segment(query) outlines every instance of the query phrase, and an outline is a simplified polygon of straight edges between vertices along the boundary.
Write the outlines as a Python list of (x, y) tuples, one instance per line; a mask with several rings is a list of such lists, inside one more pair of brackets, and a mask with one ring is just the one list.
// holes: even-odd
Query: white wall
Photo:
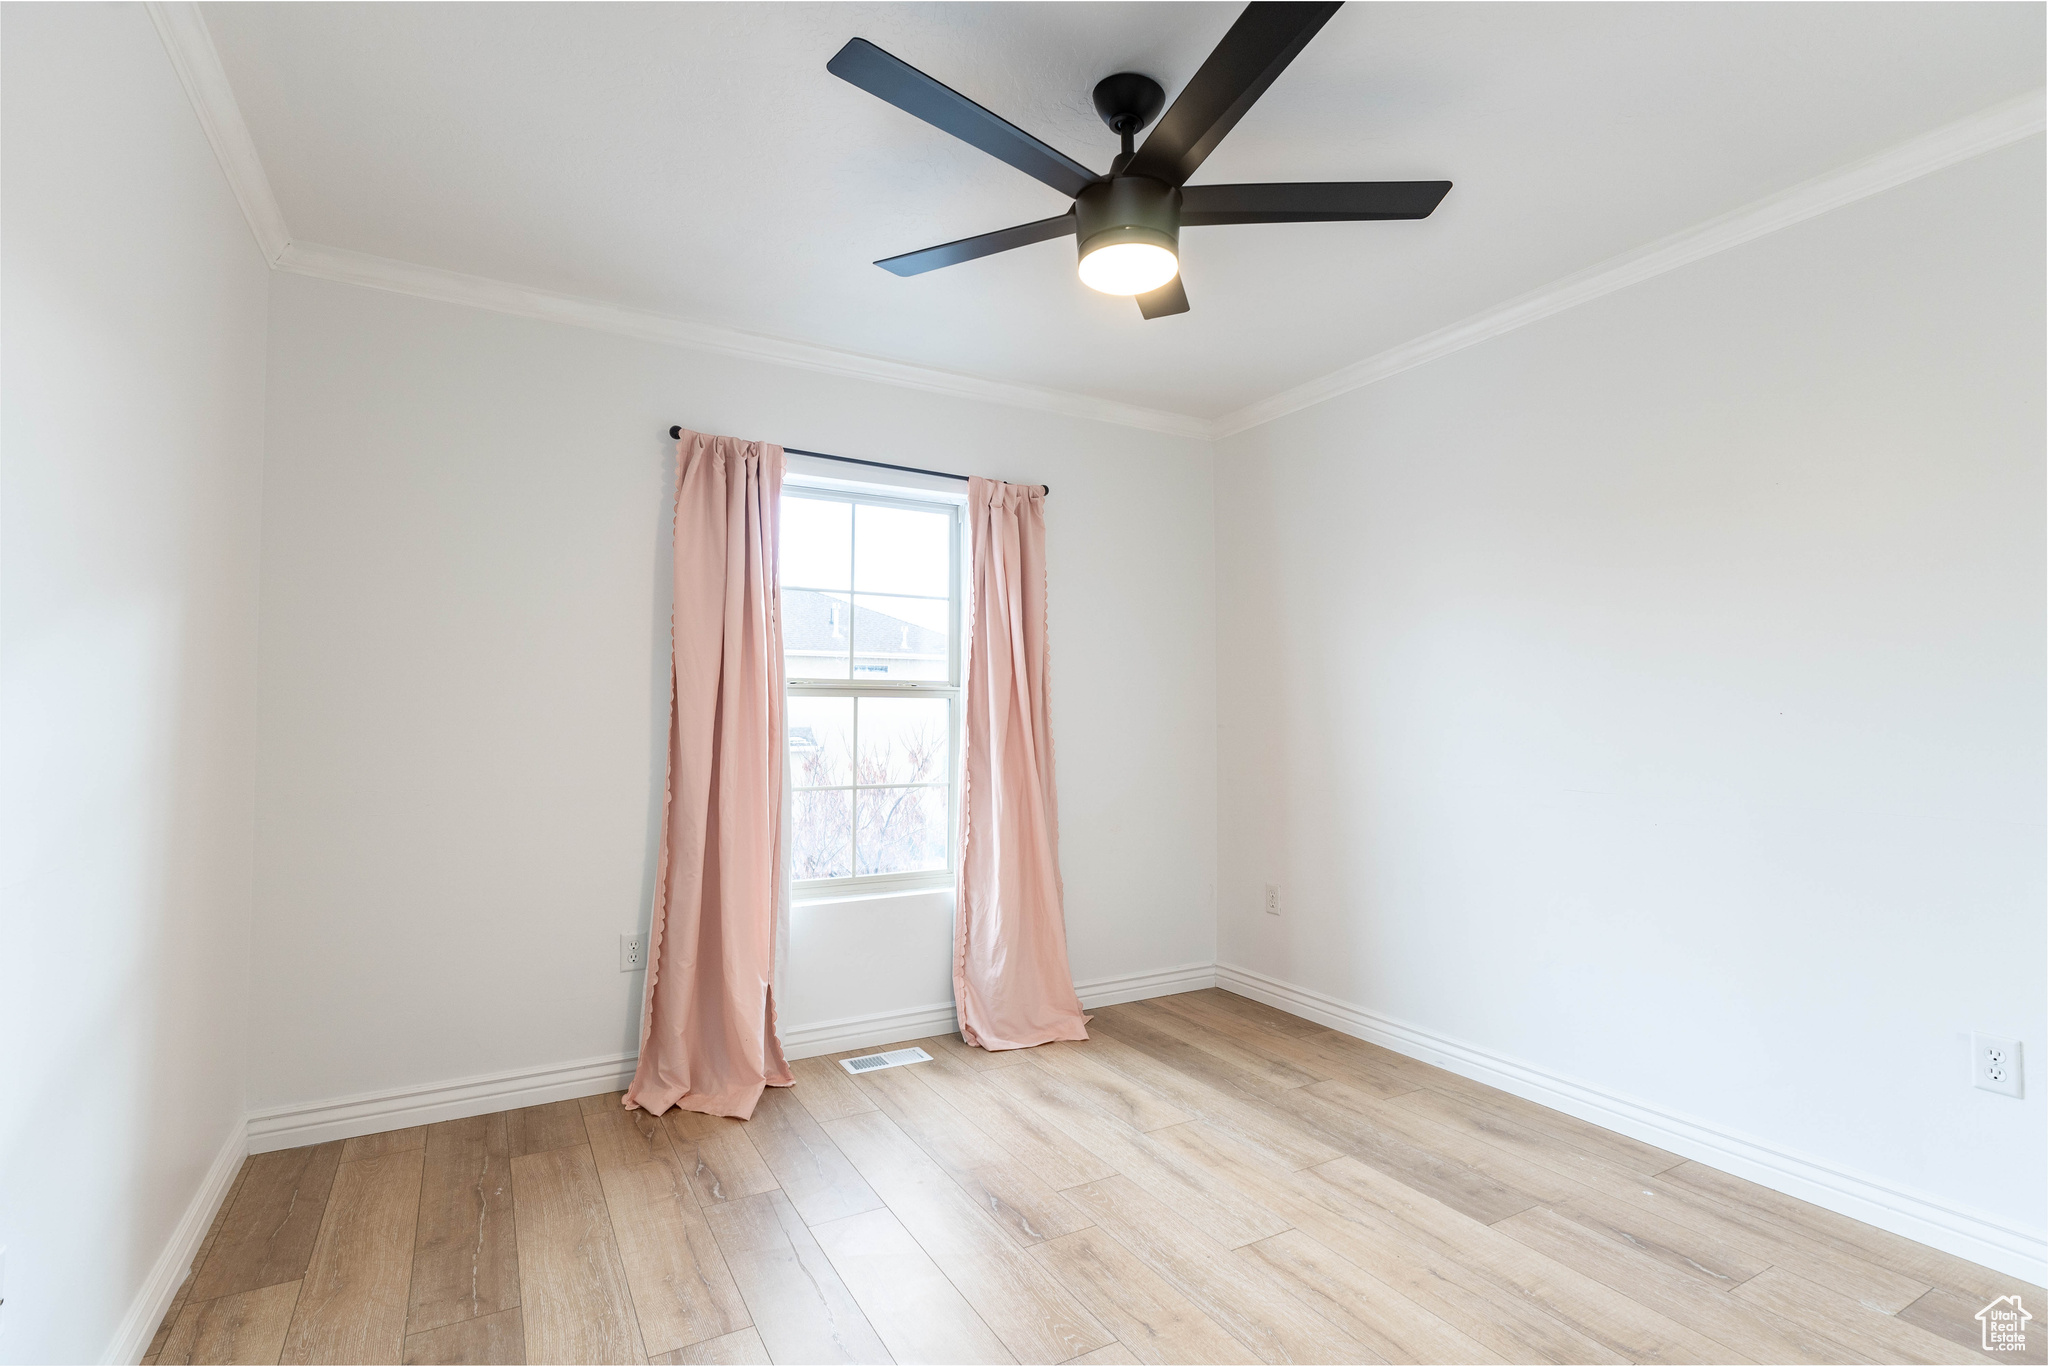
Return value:
[[(2043, 985), (2043, 147), (2037, 136), (1228, 440), (1219, 457), (1220, 959), (2027, 1230), (2043, 1229), (2048, 1040)], [(2026, 1040), (2028, 1097), (2020, 1102), (1970, 1088), (1964, 1035), (1973, 1027)], [(1264, 883), (1284, 887), (1280, 918), (1260, 913)]]
[(0, 1244), (8, 1249), (0, 1360), (29, 1362), (98, 1360), (244, 1111), (256, 656), (256, 588), (267, 272), (147, 16), (140, 6), (9, 5), (4, 8), (4, 146), (4, 454), (0, 472), (0, 831)]
[[(647, 921), (667, 719), (672, 423), (853, 455), (1049, 484), (1053, 681), (1072, 968), (1084, 980), (1210, 960), (1213, 952), (1214, 706), (1210, 449), (1200, 443), (671, 348), (280, 273), (273, 283), (265, 521), (254, 1107), (274, 1106), (631, 1051), (636, 1044), (642, 978), (617, 971), (616, 936)], [(950, 1003), (950, 895), (813, 907), (795, 918), (786, 1033), (832, 1018)]]
[[(126, 6), (5, 7), (4, 500), (0, 500), (0, 727), (7, 801), (0, 915), (0, 1244), (8, 1249), (0, 1360), (82, 1360), (100, 1355), (244, 1111), (630, 1051), (642, 979), (615, 971), (615, 935), (646, 923), (666, 717), (668, 423), (1051, 485), (1054, 681), (1073, 970), (1086, 982), (1221, 959), (2001, 1221), (2042, 1228), (2044, 1081), (2041, 145), (2036, 138), (1227, 441), (1219, 467), (1204, 444), (668, 348), (287, 275), (269, 279), (143, 12)], [(785, 1029), (949, 1002), (949, 896), (924, 893), (800, 909)], [(1975, 1027), (2027, 1040), (2029, 1098), (2016, 1103), (1967, 1088), (1962, 1036)], [(1284, 887), (1285, 915), (1259, 914), (1264, 883)]]

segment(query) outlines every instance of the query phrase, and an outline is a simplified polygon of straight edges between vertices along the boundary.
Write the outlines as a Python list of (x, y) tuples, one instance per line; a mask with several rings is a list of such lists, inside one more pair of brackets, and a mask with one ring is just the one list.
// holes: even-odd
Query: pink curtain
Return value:
[(964, 1041), (996, 1051), (1088, 1037), (1068, 964), (1057, 843), (1057, 810), (1049, 714), (1043, 489), (975, 478), (968, 485), (971, 568), (965, 697), (965, 784), (962, 803), (962, 846), (957, 888), (955, 975), (956, 1006)]
[(785, 453), (775, 445), (684, 432), (679, 442), (674, 532), (673, 670), (668, 776), (638, 1067), (624, 1102), (659, 1115), (671, 1107), (743, 1119), (751, 1116), (765, 1086), (794, 1084), (777, 1036), (773, 992), (777, 903), (783, 851), (784, 667), (778, 601), (778, 516)]

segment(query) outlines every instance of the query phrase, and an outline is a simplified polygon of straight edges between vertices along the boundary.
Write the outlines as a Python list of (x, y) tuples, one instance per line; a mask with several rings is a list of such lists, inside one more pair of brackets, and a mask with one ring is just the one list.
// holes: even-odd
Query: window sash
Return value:
[[(961, 745), (963, 725), (962, 689), (927, 684), (915, 690), (922, 696), (947, 698), (949, 771), (944, 781), (864, 784), (856, 783), (819, 786), (797, 785), (792, 774), (789, 787), (793, 799), (801, 793), (851, 792), (854, 806), (848, 836), (848, 867), (858, 869), (859, 805), (860, 793), (920, 790), (942, 791), (946, 796), (946, 859), (943, 868), (820, 878), (791, 878), (792, 893), (808, 900), (827, 895), (854, 895), (896, 888), (912, 890), (951, 885), (959, 863), (959, 792), (962, 761)], [(789, 691), (807, 696), (851, 698), (899, 695), (911, 690), (901, 685), (843, 685), (792, 687)], [(852, 727), (856, 774), (859, 750), (859, 709), (856, 705)]]
[[(808, 592), (846, 597), (850, 608), (855, 597), (890, 597), (921, 601), (948, 602), (948, 664), (946, 680), (898, 680), (887, 683), (870, 680), (864, 685), (882, 688), (957, 688), (961, 684), (963, 569), (963, 506), (950, 501), (887, 496), (785, 482), (783, 496), (841, 503), (890, 507), (928, 514), (946, 513), (949, 524), (949, 594), (943, 598), (936, 595), (863, 592), (854, 574), (858, 553), (858, 517), (852, 518), (849, 529), (848, 589), (824, 589), (799, 584), (779, 583), (782, 592)], [(849, 609), (845, 678), (791, 675), (786, 681), (790, 688), (832, 687), (864, 683), (853, 671), (857, 641), (851, 613)]]

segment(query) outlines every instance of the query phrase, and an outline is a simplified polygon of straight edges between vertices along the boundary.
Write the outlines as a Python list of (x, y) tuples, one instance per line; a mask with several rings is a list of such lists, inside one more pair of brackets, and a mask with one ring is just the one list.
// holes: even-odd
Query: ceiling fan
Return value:
[(1096, 111), (1123, 143), (1106, 176), (1095, 172), (864, 39), (853, 38), (826, 64), (829, 72), (1049, 185), (1075, 202), (1064, 214), (880, 260), (875, 264), (905, 277), (1070, 234), (1078, 238), (1080, 279), (1101, 292), (1134, 296), (1147, 320), (1189, 311), (1178, 269), (1178, 241), (1181, 228), (1230, 224), (1418, 219), (1428, 217), (1452, 186), (1449, 181), (1277, 183), (1191, 186), (1186, 184), (1207, 157), (1341, 5), (1334, 3), (1250, 3), (1139, 148), (1133, 137), (1157, 117), (1166, 100), (1162, 86), (1148, 76), (1125, 72), (1105, 77), (1091, 92)]

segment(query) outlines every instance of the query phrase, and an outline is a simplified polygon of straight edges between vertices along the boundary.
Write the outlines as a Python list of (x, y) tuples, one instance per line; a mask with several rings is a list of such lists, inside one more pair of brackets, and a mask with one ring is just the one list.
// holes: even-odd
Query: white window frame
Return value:
[[(882, 491), (790, 475), (784, 479), (783, 496), (948, 514), (949, 524), (948, 676), (946, 680), (786, 679), (786, 696), (856, 698), (853, 738), (857, 777), (859, 698), (916, 696), (948, 698), (950, 766), (945, 785), (947, 794), (947, 858), (943, 869), (816, 879), (791, 879), (791, 900), (803, 902), (953, 888), (958, 867), (963, 725), (964, 501), (941, 494), (920, 497), (917, 490)], [(857, 554), (858, 519), (853, 517), (849, 548), (849, 674), (854, 646), (851, 613), (859, 587), (850, 570)], [(831, 593), (842, 590), (778, 584), (784, 588)], [(857, 839), (859, 786), (855, 784), (854, 834)], [(791, 791), (843, 789), (797, 789), (792, 778)]]

